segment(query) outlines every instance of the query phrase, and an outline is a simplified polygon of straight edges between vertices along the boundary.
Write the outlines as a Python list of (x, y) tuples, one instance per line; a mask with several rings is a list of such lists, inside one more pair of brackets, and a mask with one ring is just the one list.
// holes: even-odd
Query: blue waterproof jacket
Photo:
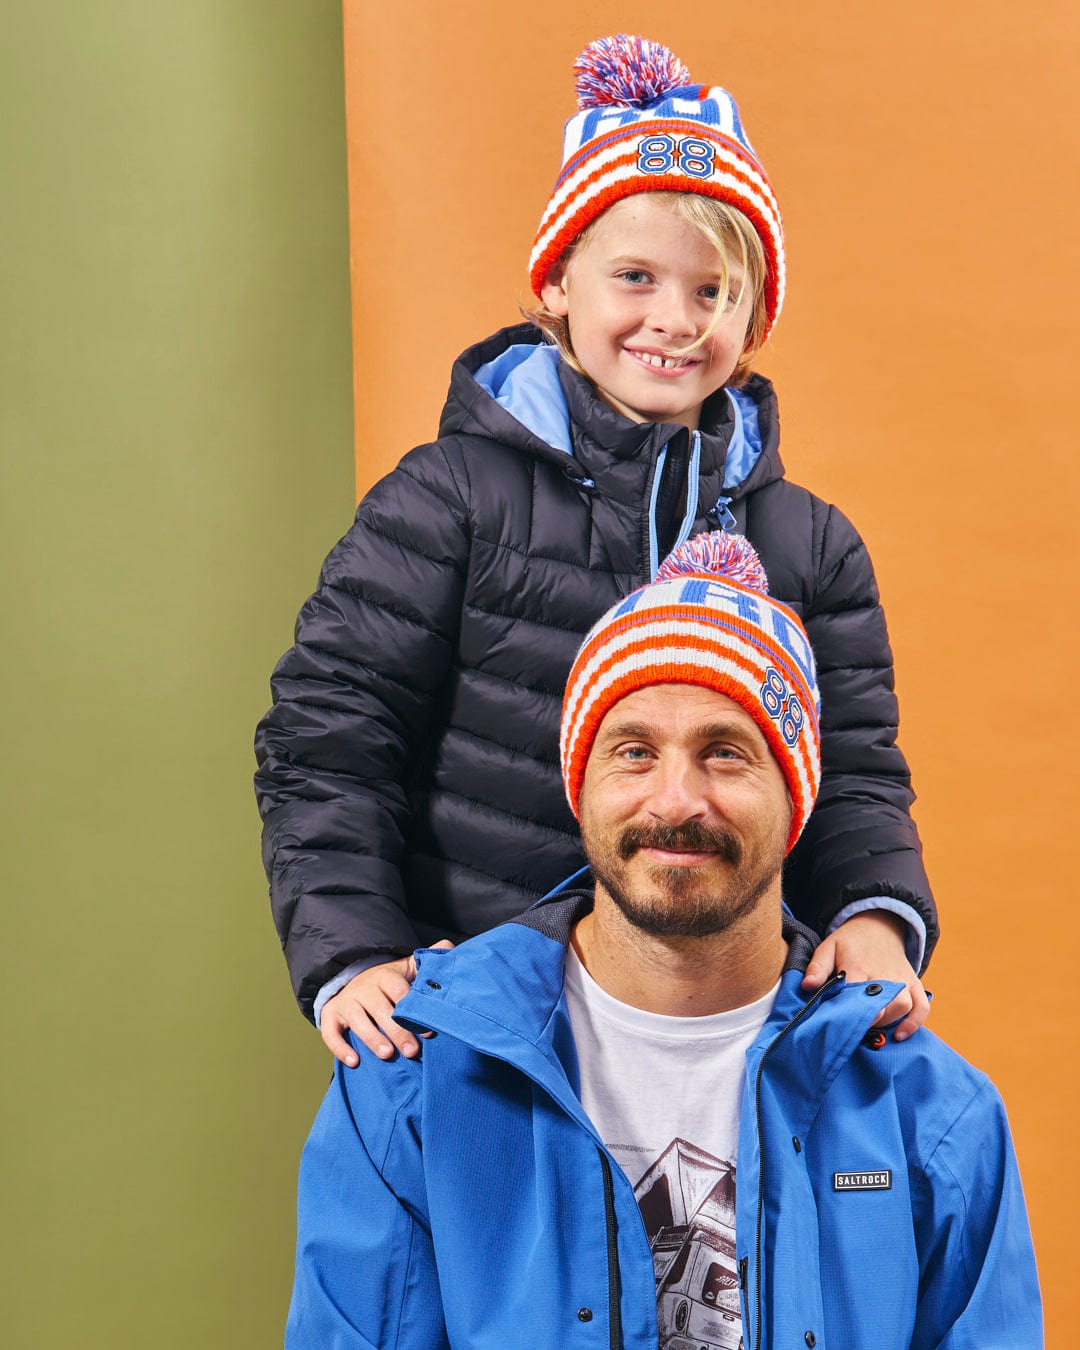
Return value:
[[(366, 1053), (355, 1071), (339, 1066), (307, 1143), (301, 1165), (297, 1270), (286, 1341), (289, 1350), (518, 1350), (656, 1350), (659, 1332), (653, 1259), (633, 1189), (581, 1107), (575, 1087), (576, 1060), (563, 992), (565, 947), (574, 922), (592, 905), (591, 892), (578, 890), (540, 901), (525, 915), (450, 951), (422, 951), (415, 987), (399, 1006), (400, 1020), (437, 1034), (424, 1043), (422, 1060), (382, 1063)], [(788, 923), (789, 961), (774, 1008), (749, 1053), (737, 1158), (736, 1249), (729, 1261), (740, 1286), (745, 1350), (1033, 1350), (1042, 1345), (1039, 1291), (1023, 1197), (1002, 1103), (993, 1085), (929, 1032), (875, 1050), (869, 1026), (900, 986), (832, 981), (808, 1001), (799, 988), (813, 937)]]

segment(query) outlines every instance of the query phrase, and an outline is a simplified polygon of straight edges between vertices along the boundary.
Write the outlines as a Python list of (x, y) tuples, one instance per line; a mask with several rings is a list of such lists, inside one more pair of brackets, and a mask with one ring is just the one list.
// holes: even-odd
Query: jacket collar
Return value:
[[(448, 397), (440, 424), (440, 435), (467, 434), (486, 436), (555, 464), (570, 477), (591, 481), (612, 497), (640, 500), (644, 482), (661, 447), (688, 437), (685, 428), (672, 423), (634, 423), (600, 400), (590, 382), (560, 362), (552, 379), (552, 396), (565, 399), (570, 445), (560, 445), (561, 435), (548, 439), (526, 417), (522, 420), (475, 378), (477, 372), (504, 358), (516, 348), (523, 350), (543, 346), (544, 338), (533, 325), (526, 323), (506, 328), (466, 350), (454, 365)], [(767, 379), (754, 375), (742, 391), (753, 404), (763, 451), (746, 481), (732, 490), (733, 498), (784, 474), (779, 455), (775, 396)], [(722, 484), (727, 453), (735, 423), (727, 392), (719, 391), (705, 403), (700, 432), (701, 474)]]
[[(423, 949), (417, 953), (418, 974), (413, 989), (399, 1005), (397, 1016), (431, 1029), (450, 1029), (437, 1009), (450, 1009), (487, 1019), (514, 1036), (537, 1045), (549, 1034), (552, 1013), (563, 994), (565, 954), (574, 926), (593, 906), (593, 886), (587, 884), (543, 897), (521, 915), (451, 950)], [(784, 971), (795, 975), (799, 984), (817, 942), (815, 935), (791, 916), (785, 907), (781, 928), (789, 951)]]
[[(514, 1064), (548, 1091), (572, 1115), (592, 1130), (566, 1075), (558, 1041), (565, 1024), (563, 991), (566, 948), (574, 925), (593, 905), (591, 886), (547, 896), (518, 917), (449, 951), (428, 949), (417, 953), (418, 974), (413, 988), (398, 1006), (396, 1018), (411, 1027), (454, 1036), (482, 1053)], [(790, 949), (777, 1000), (746, 1060), (751, 1085), (767, 1056), (770, 1091), (783, 1100), (788, 1117), (803, 1130), (808, 1128), (831, 1081), (859, 1046), (878, 1012), (900, 991), (900, 985), (880, 981), (878, 995), (868, 999), (869, 986), (836, 978), (810, 999), (800, 989), (803, 972), (817, 942), (814, 935), (785, 912), (782, 928)]]

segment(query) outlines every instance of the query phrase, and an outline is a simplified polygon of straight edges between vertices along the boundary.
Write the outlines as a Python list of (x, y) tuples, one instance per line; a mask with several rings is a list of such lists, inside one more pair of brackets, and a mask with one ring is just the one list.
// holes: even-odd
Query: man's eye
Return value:
[(648, 758), (649, 753), (647, 748), (643, 746), (629, 746), (624, 748), (623, 753), (624, 758), (637, 762), (643, 761)]

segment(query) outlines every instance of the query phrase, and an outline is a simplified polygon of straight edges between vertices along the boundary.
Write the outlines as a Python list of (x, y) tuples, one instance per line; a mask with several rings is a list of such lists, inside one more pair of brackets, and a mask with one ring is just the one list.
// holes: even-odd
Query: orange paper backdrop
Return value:
[(874, 555), (895, 649), (904, 743), (920, 795), (916, 810), (945, 930), (927, 982), (936, 995), (932, 1026), (996, 1080), (1008, 1104), (1028, 1195), (1047, 1304), (1049, 1346), (1072, 1347), (1080, 1311), (1074, 1256), (1079, 1194), (1071, 1134), (1077, 1107), (1077, 1019), (1070, 943), (1074, 909), (1076, 516), (1080, 506), (1072, 410), (1076, 276), (1077, 7), (1062, 2), (875, 5), (833, 0), (725, 6), (549, 2), (545, 4), (345, 0), (358, 490), (362, 492), (412, 445), (433, 438), (452, 359), (468, 344), (517, 316), (533, 232), (557, 170), (562, 122), (573, 109), (571, 61), (589, 39), (613, 31), (641, 32), (674, 48), (697, 78), (731, 88), (784, 211), (790, 269), (788, 303), (760, 368), (777, 382), (784, 421), (783, 453), (789, 476), (839, 504), (860, 528)]

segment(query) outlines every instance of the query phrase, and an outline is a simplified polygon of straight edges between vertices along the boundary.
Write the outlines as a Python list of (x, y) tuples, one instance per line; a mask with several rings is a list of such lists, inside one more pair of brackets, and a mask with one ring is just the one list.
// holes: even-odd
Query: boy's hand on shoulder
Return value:
[(854, 916), (826, 937), (817, 948), (808, 966), (802, 987), (805, 992), (812, 992), (820, 987), (837, 971), (843, 970), (850, 981), (883, 980), (902, 982), (906, 987), (880, 1014), (872, 1025), (884, 1027), (900, 1020), (893, 1034), (895, 1040), (902, 1041), (914, 1034), (925, 1021), (930, 1012), (930, 1003), (919, 977), (905, 956), (903, 920), (887, 911), (872, 910)]
[[(350, 1029), (365, 1046), (380, 1058), (389, 1059), (396, 1050), (406, 1057), (415, 1057), (421, 1049), (417, 1037), (393, 1020), (394, 1008), (408, 991), (416, 975), (415, 959), (411, 955), (371, 967), (357, 975), (324, 1005), (320, 1019), (320, 1030), (323, 1041), (336, 1058), (348, 1067), (357, 1067), (360, 1058), (345, 1037)], [(437, 948), (452, 948), (453, 942), (442, 940), (431, 945)]]

